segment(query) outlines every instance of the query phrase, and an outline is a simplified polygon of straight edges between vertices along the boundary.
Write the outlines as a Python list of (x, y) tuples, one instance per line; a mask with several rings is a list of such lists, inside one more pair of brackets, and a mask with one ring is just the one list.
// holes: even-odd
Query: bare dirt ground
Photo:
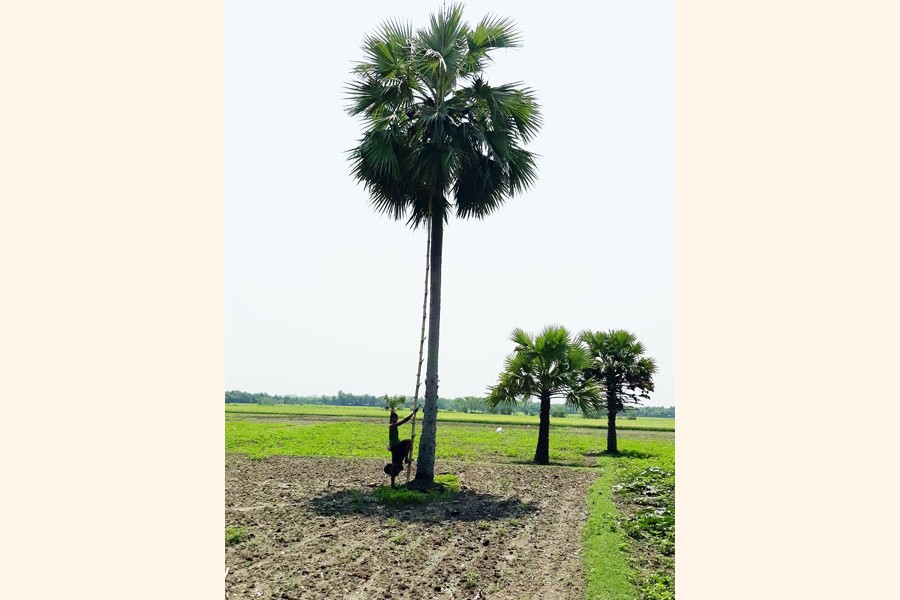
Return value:
[(226, 525), (242, 527), (249, 537), (225, 548), (226, 598), (445, 599), (571, 599), (584, 597), (580, 549), (582, 527), (587, 516), (587, 491), (598, 475), (594, 469), (438, 462), (436, 472), (457, 473), (463, 489), (450, 501), (425, 506), (401, 507), (384, 506), (371, 496), (374, 487), (388, 482), (382, 471), (384, 460), (277, 456), (261, 461), (230, 453), (226, 458)]

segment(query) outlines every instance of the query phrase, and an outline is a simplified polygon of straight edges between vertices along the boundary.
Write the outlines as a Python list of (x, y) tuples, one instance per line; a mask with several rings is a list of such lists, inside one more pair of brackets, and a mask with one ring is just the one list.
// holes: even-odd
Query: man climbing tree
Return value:
[(392, 462), (384, 466), (384, 472), (391, 476), (391, 487), (395, 487), (395, 478), (404, 468), (403, 463), (409, 464), (411, 461), (412, 439), (399, 440), (399, 426), (405, 424), (419, 411), (417, 406), (410, 415), (398, 422), (398, 415), (392, 408), (389, 419), (389, 443), (388, 448), (392, 455)]

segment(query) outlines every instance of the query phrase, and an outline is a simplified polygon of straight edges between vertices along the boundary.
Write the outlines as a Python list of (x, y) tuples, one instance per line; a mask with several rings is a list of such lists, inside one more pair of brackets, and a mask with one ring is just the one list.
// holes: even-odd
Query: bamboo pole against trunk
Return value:
[[(411, 437), (410, 460), (414, 451), (415, 445), (416, 417), (415, 409), (418, 407), (418, 400), (421, 381), (422, 364), (424, 360), (423, 353), (425, 338), (425, 331), (427, 315), (427, 308), (429, 281), (430, 253), (431, 232), (430, 223), (427, 226), (426, 263), (424, 293), (421, 330), (420, 339), (419, 356), (414, 397), (414, 411), (411, 426)], [(406, 484), (408, 485), (410, 480), (411, 460), (406, 469)]]

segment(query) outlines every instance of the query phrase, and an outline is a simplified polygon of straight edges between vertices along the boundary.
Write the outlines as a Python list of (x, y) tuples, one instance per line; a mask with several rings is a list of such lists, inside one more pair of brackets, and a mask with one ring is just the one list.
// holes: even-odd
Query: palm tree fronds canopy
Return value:
[(654, 358), (644, 356), (645, 346), (630, 332), (623, 330), (596, 331), (583, 331), (578, 338), (585, 344), (592, 359), (590, 366), (586, 369), (586, 373), (600, 385), (607, 387), (614, 386), (616, 397), (623, 403), (638, 404), (641, 400), (649, 398), (649, 393), (654, 391), (653, 376), (658, 370)]
[(347, 86), (348, 114), (361, 117), (368, 127), (358, 146), (349, 152), (353, 177), (365, 185), (375, 211), (418, 228), (434, 210), (446, 221), (452, 209), (459, 218), (483, 218), (495, 212), (507, 198), (528, 190), (536, 181), (536, 156), (522, 147), (532, 140), (543, 124), (534, 91), (518, 83), (490, 86), (484, 79), (484, 69), (494, 50), (519, 47), (521, 36), (510, 19), (487, 16), (473, 28), (463, 21), (461, 5), (453, 4), (432, 15), (429, 26), (415, 31), (408, 24), (390, 20), (363, 41), (363, 60), (355, 65), (352, 82)]

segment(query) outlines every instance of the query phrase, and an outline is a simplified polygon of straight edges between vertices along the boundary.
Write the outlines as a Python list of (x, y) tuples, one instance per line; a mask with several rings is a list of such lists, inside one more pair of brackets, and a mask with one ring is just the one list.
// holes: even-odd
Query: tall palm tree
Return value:
[(591, 359), (591, 364), (585, 371), (585, 375), (604, 387), (608, 422), (607, 433), (607, 453), (617, 454), (616, 417), (617, 413), (625, 409), (625, 404), (638, 405), (643, 400), (649, 398), (649, 393), (654, 390), (653, 376), (657, 371), (655, 360), (650, 357), (644, 356), (645, 348), (635, 335), (625, 330), (611, 330), (603, 332), (583, 331), (578, 338), (587, 346)]
[(512, 405), (519, 401), (527, 402), (530, 397), (537, 397), (540, 402), (538, 440), (534, 460), (535, 464), (549, 464), (549, 439), (551, 398), (562, 398), (570, 405), (589, 412), (599, 409), (601, 401), (600, 389), (594, 381), (583, 377), (584, 370), (591, 365), (590, 355), (569, 333), (563, 326), (546, 326), (536, 338), (521, 329), (514, 329), (510, 338), (516, 345), (514, 351), (507, 359), (498, 383), (490, 389), (486, 402), (489, 406)]
[(535, 182), (535, 156), (522, 147), (537, 133), (542, 119), (533, 92), (520, 84), (490, 85), (483, 74), (494, 50), (520, 46), (520, 37), (510, 19), (486, 17), (472, 28), (462, 20), (462, 6), (453, 4), (432, 15), (428, 26), (415, 31), (407, 24), (390, 20), (363, 41), (364, 60), (357, 65), (349, 89), (349, 114), (362, 117), (366, 128), (358, 146), (350, 151), (353, 176), (366, 187), (375, 210), (414, 227), (429, 226), (431, 235), (429, 320), (424, 413), (415, 486), (426, 487), (433, 483), (437, 409), (443, 227), (452, 213), (461, 218), (484, 218), (498, 209), (508, 197), (522, 193)]

